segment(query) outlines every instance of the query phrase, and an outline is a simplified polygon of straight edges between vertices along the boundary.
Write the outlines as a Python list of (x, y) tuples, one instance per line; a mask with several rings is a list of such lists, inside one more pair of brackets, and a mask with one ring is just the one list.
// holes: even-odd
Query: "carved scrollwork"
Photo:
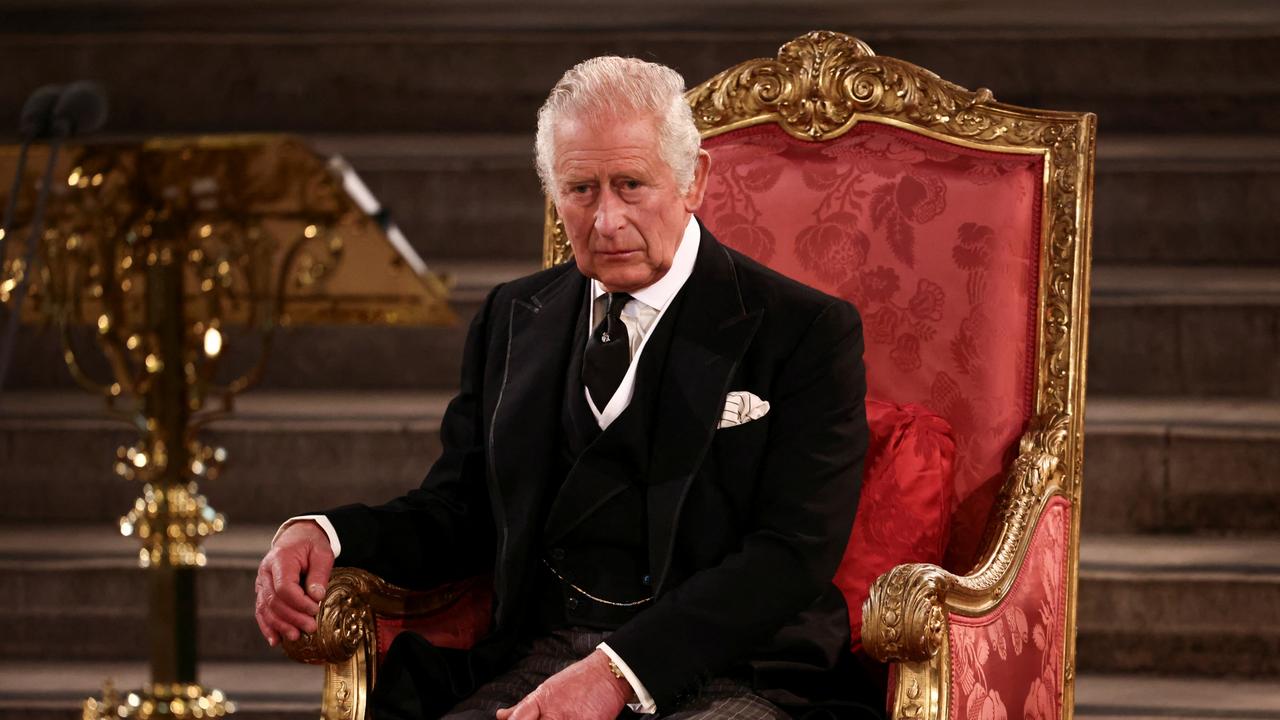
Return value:
[(325, 682), (322, 705), (325, 720), (358, 720), (364, 716), (368, 694), (376, 677), (377, 617), (418, 617), (443, 610), (467, 593), (488, 582), (484, 577), (471, 578), (426, 591), (409, 590), (392, 584), (369, 572), (353, 568), (336, 568), (331, 576), (326, 595), (321, 605), (316, 633), (303, 635), (296, 641), (284, 641), (284, 650), (291, 659), (300, 662), (326, 665)]
[(998, 510), (998, 520), (989, 526), (996, 529), (989, 540), (984, 562), (972, 574), (956, 575), (930, 564), (909, 564), (896, 567), (876, 580), (863, 607), (863, 642), (872, 656), (884, 661), (924, 661), (936, 655), (945, 640), (947, 612), (955, 611), (978, 613), (996, 604), (1003, 596), (1025, 554), (1039, 511), (1046, 499), (1060, 490), (1063, 477), (1061, 466), (1071, 425), (1069, 415), (1056, 414), (1036, 419), (1020, 440), (1020, 452), (1009, 470)]
[(1018, 123), (1002, 123), (987, 113), (973, 112), (974, 107), (992, 102), (990, 90), (970, 91), (939, 78), (936, 74), (905, 61), (877, 56), (864, 42), (840, 33), (817, 30), (784, 44), (775, 58), (750, 60), (720, 73), (687, 93), (696, 121), (703, 132), (724, 130), (741, 123), (771, 119), (794, 136), (810, 140), (827, 140), (846, 131), (858, 113), (894, 117), (924, 126), (944, 125), (963, 137), (988, 138), (1006, 134), (1025, 135), (1029, 130)]
[(1049, 497), (1065, 488), (1064, 460), (1072, 421), (1070, 415), (1055, 414), (1034, 418), (1020, 441), (1020, 451), (1007, 473), (1001, 496), (995, 508), (995, 518), (989, 523), (986, 550), (980, 557), (986, 558), (973, 573), (957, 577), (951, 605), (956, 608), (973, 612), (993, 604), (1002, 597), (1020, 564), (1042, 506)]
[(1020, 451), (1009, 472), (1011, 480), (1007, 490), (1013, 494), (1039, 498), (1060, 481), (1059, 465), (1065, 454), (1071, 426), (1071, 419), (1067, 414), (1056, 413), (1037, 418), (1020, 440)]
[(946, 624), (943, 603), (947, 592), (954, 583), (954, 576), (938, 567), (926, 564), (910, 564), (897, 566), (876, 580), (863, 607), (863, 644), (872, 655), (882, 660), (923, 661), (935, 656), (943, 644)]
[(296, 661), (311, 663), (335, 663), (347, 660), (361, 647), (373, 648), (376, 643), (376, 616), (409, 617), (425, 615), (445, 608), (479, 583), (484, 582), (483, 578), (468, 579), (430, 590), (418, 591), (402, 588), (366, 571), (354, 568), (336, 568), (331, 577), (326, 595), (322, 603), (315, 633), (302, 635), (297, 641), (285, 641), (284, 646), (287, 655)]
[(294, 661), (317, 664), (345, 662), (363, 647), (371, 647), (370, 643), (376, 642), (376, 630), (374, 614), (369, 599), (385, 582), (367, 572), (346, 568), (334, 569), (326, 595), (322, 603), (315, 633), (305, 633), (295, 641), (284, 640), (284, 651)]

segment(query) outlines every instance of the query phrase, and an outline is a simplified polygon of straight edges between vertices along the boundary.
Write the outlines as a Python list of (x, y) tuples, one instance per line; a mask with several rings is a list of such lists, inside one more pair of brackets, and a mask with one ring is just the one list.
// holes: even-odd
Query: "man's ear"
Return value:
[(711, 158), (707, 151), (700, 149), (696, 160), (693, 180), (684, 198), (685, 210), (691, 213), (695, 212), (702, 205), (708, 181)]

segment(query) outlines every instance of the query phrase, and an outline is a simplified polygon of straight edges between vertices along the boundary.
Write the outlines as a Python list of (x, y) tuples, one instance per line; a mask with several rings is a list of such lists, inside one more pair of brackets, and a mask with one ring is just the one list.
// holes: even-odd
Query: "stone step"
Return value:
[(1089, 11), (1046, 17), (1010, 10), (1010, 20), (953, 22), (913, 4), (889, 12), (892, 2), (877, 2), (880, 17), (836, 0), (808, 3), (801, 13), (755, 1), (697, 6), (675, 0), (586, 20), (579, 3), (566, 0), (537, 20), (529, 7), (505, 16), (513, 2), (471, 10), (461, 3), (413, 5), (386, 0), (387, 14), (346, 2), (255, 8), (248, 1), (184, 3), (181, 10), (142, 0), (108, 6), (47, 8), (26, 0), (5, 17), (0, 63), (15, 70), (0, 79), (0, 117), (18, 117), (21, 101), (36, 85), (90, 75), (104, 83), (113, 104), (110, 131), (136, 133), (285, 130), (307, 132), (530, 131), (537, 108), (560, 73), (584, 57), (609, 53), (653, 58), (679, 68), (693, 84), (745, 59), (774, 55), (779, 44), (808, 30), (823, 28), (857, 33), (879, 53), (910, 60), (966, 87), (993, 87), (998, 99), (1022, 105), (1097, 112), (1104, 131), (1203, 132), (1269, 132), (1280, 128), (1280, 81), (1274, 48), (1280, 25), (1275, 9), (1260, 3), (1218, 11), (1127, 13), (1095, 0), (1103, 20), (1085, 20)]
[[(304, 388), (434, 390), (458, 387), (462, 350), (469, 324), (487, 292), (496, 284), (539, 270), (540, 259), (524, 262), (460, 262), (430, 265), (433, 270), (445, 273), (453, 287), (449, 301), (460, 320), (453, 326), (439, 327), (349, 325), (335, 326), (293, 326), (279, 329), (274, 336), (260, 386), (273, 389)], [(65, 388), (76, 387), (63, 362), (61, 338), (54, 328), (27, 326), (20, 331), (6, 388)], [(259, 358), (261, 343), (229, 331), (221, 363), (223, 381), (250, 368)], [(111, 377), (105, 358), (95, 350), (93, 329), (73, 327), (72, 338), (82, 366), (89, 376), (103, 381)]]
[(1078, 667), (1084, 672), (1159, 672), (1163, 674), (1280, 677), (1280, 537), (1237, 539), (1155, 536), (1086, 536), (1082, 542), (1078, 615)]
[[(1098, 145), (1093, 255), (1095, 264), (1280, 264), (1280, 147), (1280, 138), (1272, 136), (1128, 136), (1103, 133)], [(540, 262), (543, 197), (533, 166), (530, 134), (417, 135), (313, 136), (313, 145), (322, 153), (343, 155), (354, 165), (424, 258), (445, 263), (458, 259)]]
[[(1084, 529), (1097, 533), (1194, 532), (1213, 534), (1280, 533), (1280, 402), (1231, 399), (1121, 398), (1094, 395), (1087, 404)], [(439, 453), (438, 425), (450, 393), (363, 391), (259, 391), (241, 397), (234, 416), (215, 422), (200, 438), (228, 450), (228, 466), (219, 478), (201, 483), (202, 492), (233, 523), (274, 523), (291, 514), (357, 501), (377, 502), (416, 486)], [(136, 442), (136, 433), (128, 426), (106, 417), (99, 400), (78, 391), (11, 391), (0, 397), (0, 489), (7, 501), (0, 505), (0, 522), (92, 522), (110, 524), (131, 507), (141, 488), (112, 474), (116, 447)]]
[(1092, 277), (1088, 387), (1091, 392), (1102, 395), (1225, 396), (1280, 398), (1280, 269), (1264, 268), (1165, 267), (1094, 267)]
[(1087, 401), (1083, 530), (1088, 533), (1197, 532), (1215, 534), (1280, 533), (1280, 401), (1174, 398), (1113, 398), (1094, 395)]
[[(147, 655), (148, 572), (137, 567), (138, 542), (104, 524), (67, 526), (8, 524), (0, 533), (0, 599), (1, 657), (44, 661), (71, 658), (82, 660), (145, 659)], [(237, 526), (207, 541), (208, 566), (198, 571), (196, 595), (199, 609), (197, 647), (200, 658), (266, 661), (283, 658), (280, 650), (269, 647), (258, 632), (253, 616), (254, 581), (258, 563), (268, 547), (275, 526)]]
[[(439, 422), (449, 396), (439, 393), (345, 392), (255, 392), (238, 399), (235, 416), (214, 422), (200, 437), (206, 444), (225, 447), (229, 453), (225, 472), (200, 486), (215, 509), (225, 514), (233, 526), (245, 523), (277, 523), (290, 515), (353, 502), (376, 502), (393, 497), (418, 484), (440, 451)], [(113, 475), (116, 447), (137, 443), (136, 430), (104, 415), (102, 404), (87, 393), (59, 392), (55, 393), (10, 393), (0, 396), (0, 486), (7, 497), (0, 509), (1, 522), (96, 522), (107, 528), (132, 507), (142, 487)]]
[[(1280, 677), (1280, 538), (1212, 539), (1171, 536), (1086, 536), (1082, 545), (1079, 604), (1079, 666), (1083, 672), (1131, 672), (1258, 677)], [(41, 662), (71, 657), (84, 660), (145, 658), (146, 606), (145, 571), (135, 567), (136, 542), (113, 533), (110, 527), (82, 525), (11, 525), (0, 531), (0, 656)], [(201, 616), (199, 646), (202, 659), (266, 662), (280, 654), (266, 646), (251, 616), (255, 570), (275, 527), (240, 525), (208, 541), (209, 566), (200, 571), (198, 589)]]
[(496, 134), (317, 135), (310, 138), (315, 149), (326, 155), (340, 154), (350, 162), (427, 262), (512, 260), (536, 265), (541, 263), (544, 198), (533, 164), (533, 133)]
[(1119, 135), (1102, 133), (1097, 144), (1093, 256), (1095, 264), (1216, 265), (1280, 265), (1280, 154), (1280, 139), (1274, 136), (1189, 136)]
[[(1094, 269), (1090, 324), (1089, 390), (1095, 394), (1110, 395), (1280, 398), (1280, 268), (1152, 267), (1101, 266)], [(512, 262), (441, 265), (442, 269), (461, 268), (453, 304), (462, 321), (450, 328), (347, 326), (287, 328), (277, 334), (262, 385), (271, 389), (337, 388), (348, 389), (450, 390), (457, 387), (462, 350), (468, 323), (489, 285), (536, 269), (538, 264)], [(24, 389), (72, 387), (71, 377), (62, 363), (59, 337), (50, 330), (24, 329), (6, 387)], [(77, 334), (85, 368), (95, 377), (107, 378), (105, 362), (94, 353), (92, 329), (83, 328)], [(257, 346), (239, 343), (232, 337), (223, 364), (229, 368), (247, 368), (256, 356)]]
[(1211, 679), (1192, 676), (1160, 677), (1126, 674), (1105, 674), (1083, 673), (1076, 678), (1075, 716), (1101, 720), (1150, 720), (1176, 718), (1184, 720), (1273, 720), (1280, 717), (1280, 688), (1273, 680), (1253, 681)]

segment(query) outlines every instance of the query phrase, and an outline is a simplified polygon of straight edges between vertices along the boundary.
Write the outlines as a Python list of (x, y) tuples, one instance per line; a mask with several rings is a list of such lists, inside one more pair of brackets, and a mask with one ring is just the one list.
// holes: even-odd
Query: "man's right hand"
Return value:
[(326, 534), (314, 520), (300, 520), (291, 524), (280, 533), (260, 565), (255, 584), (256, 596), (255, 617), (261, 632), (271, 646), (277, 645), (282, 637), (295, 641), (302, 632), (315, 632), (319, 603), (324, 597), (335, 558)]

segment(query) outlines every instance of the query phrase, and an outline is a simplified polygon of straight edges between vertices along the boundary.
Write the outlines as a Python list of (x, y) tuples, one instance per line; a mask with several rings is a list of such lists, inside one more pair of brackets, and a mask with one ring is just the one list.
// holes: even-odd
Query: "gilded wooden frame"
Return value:
[[(1034, 110), (996, 102), (990, 90), (969, 91), (909, 62), (876, 55), (864, 42), (837, 32), (815, 31), (784, 44), (776, 57), (749, 60), (720, 73), (685, 93), (704, 138), (763, 123), (775, 123), (795, 138), (818, 142), (837, 138), (861, 121), (887, 124), (961, 146), (996, 152), (1042, 155), (1044, 161), (1034, 415), (1007, 476), (980, 559), (970, 573), (959, 576), (929, 564), (900, 565), (878, 579), (864, 608), (864, 645), (876, 658), (895, 663), (895, 683), (891, 690), (893, 718), (935, 720), (948, 717), (950, 679), (948, 613), (980, 617), (998, 607), (1020, 570), (1034, 529), (1047, 502), (1057, 494), (1069, 498), (1072, 505), (1063, 663), (1063, 720), (1073, 717), (1076, 596), (1078, 580), (1085, 374), (1096, 119), (1093, 114)], [(544, 265), (567, 261), (572, 254), (552, 204), (547, 201), (544, 219)]]

